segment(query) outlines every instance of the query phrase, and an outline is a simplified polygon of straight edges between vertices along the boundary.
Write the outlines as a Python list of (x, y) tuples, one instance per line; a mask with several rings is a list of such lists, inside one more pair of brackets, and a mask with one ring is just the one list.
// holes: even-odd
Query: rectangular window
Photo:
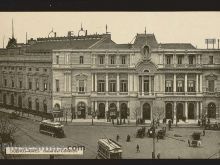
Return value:
[(213, 56), (209, 56), (209, 64), (213, 64)]
[(20, 79), (19, 83), (19, 87), (22, 88), (22, 81)]
[(189, 64), (192, 64), (190, 65), (194, 64), (194, 57), (193, 56), (189, 56)]
[(4, 79), (4, 86), (7, 87), (7, 79)]
[(109, 83), (109, 92), (116, 92), (116, 80), (110, 80)]
[(208, 88), (209, 92), (214, 92), (214, 88), (215, 88), (214, 84), (214, 80), (208, 80)]
[(48, 86), (47, 82), (44, 82), (44, 91), (48, 90), (47, 89), (47, 84)]
[(111, 56), (110, 59), (110, 64), (115, 64), (115, 56)]
[(105, 92), (105, 81), (103, 80), (98, 80), (98, 92)]
[(184, 81), (179, 81), (178, 79), (177, 84), (177, 92), (184, 92), (184, 85), (183, 87)]
[(56, 80), (56, 92), (59, 92), (60, 88), (59, 90), (59, 80)]
[(182, 64), (182, 61), (183, 57), (181, 56), (177, 56), (177, 62), (178, 64)]
[(56, 56), (56, 64), (59, 64), (59, 56)]
[(99, 64), (104, 64), (104, 56), (100, 56), (99, 59)]
[(188, 92), (195, 92), (195, 81), (191, 80), (189, 81), (188, 82)]
[(84, 84), (84, 80), (79, 80), (79, 92), (85, 92)]
[(12, 88), (14, 88), (14, 80), (12, 80)]
[(83, 64), (84, 62), (83, 56), (80, 56), (80, 64)]
[(166, 56), (166, 64), (171, 64), (171, 56)]
[(167, 80), (165, 84), (165, 92), (173, 92), (173, 82), (171, 80)]
[(127, 86), (128, 82), (127, 80), (120, 80), (120, 92), (128, 92)]
[(144, 92), (149, 92), (149, 80), (144, 80)]
[(37, 79), (36, 82), (36, 90), (39, 90), (39, 83)]
[(126, 64), (126, 56), (122, 56), (122, 57), (121, 61), (122, 59), (121, 63), (123, 64)]
[(31, 91), (32, 87), (32, 83), (33, 82), (29, 81), (29, 88)]

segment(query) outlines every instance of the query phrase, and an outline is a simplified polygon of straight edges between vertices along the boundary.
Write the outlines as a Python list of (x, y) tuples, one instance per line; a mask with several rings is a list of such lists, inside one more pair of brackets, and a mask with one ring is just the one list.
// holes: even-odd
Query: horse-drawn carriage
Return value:
[(137, 132), (136, 137), (139, 138), (143, 138), (145, 135), (146, 128), (144, 127), (143, 127), (137, 130)]
[(191, 146), (193, 147), (197, 147), (201, 146), (201, 139), (200, 141), (201, 132), (195, 132), (192, 134), (192, 138), (193, 140), (191, 142)]
[(205, 125), (205, 129), (208, 130), (220, 130), (220, 123), (216, 123), (218, 122), (214, 123), (210, 123)]

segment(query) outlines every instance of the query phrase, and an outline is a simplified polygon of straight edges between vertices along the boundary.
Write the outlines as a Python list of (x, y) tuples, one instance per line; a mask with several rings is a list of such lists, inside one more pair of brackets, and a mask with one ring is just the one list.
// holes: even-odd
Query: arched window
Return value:
[(150, 104), (146, 103), (143, 105), (143, 119), (146, 120), (150, 120), (151, 118), (151, 108)]
[(166, 114), (165, 113), (166, 119), (172, 119), (173, 117), (173, 107), (171, 103), (167, 103), (165, 108)]

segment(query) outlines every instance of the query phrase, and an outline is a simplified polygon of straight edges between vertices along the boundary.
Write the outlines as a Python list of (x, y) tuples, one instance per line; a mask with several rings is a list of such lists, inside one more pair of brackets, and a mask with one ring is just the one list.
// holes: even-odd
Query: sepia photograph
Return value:
[(0, 159), (220, 159), (220, 12), (102, 12), (93, 12), (0, 12), (0, 152)]

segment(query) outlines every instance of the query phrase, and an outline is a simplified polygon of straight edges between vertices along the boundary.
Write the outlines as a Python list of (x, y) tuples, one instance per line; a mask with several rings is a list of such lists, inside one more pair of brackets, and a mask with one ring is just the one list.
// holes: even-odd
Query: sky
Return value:
[(160, 43), (191, 43), (198, 48), (206, 48), (205, 39), (209, 39), (213, 38), (218, 39), (220, 38), (220, 12), (0, 12), (0, 48), (3, 48), (3, 39), (5, 47), (7, 45), (8, 39), (12, 34), (12, 18), (14, 23), (14, 33), (15, 37), (19, 43), (26, 41), (26, 31), (29, 38), (47, 37), (53, 27), (53, 31), (57, 33), (57, 36), (66, 36), (68, 31), (73, 31), (77, 36), (82, 24), (83, 28), (88, 31), (88, 34), (93, 34), (97, 32), (99, 34), (105, 33), (106, 24), (107, 24), (109, 33), (111, 31), (112, 40), (118, 43), (128, 43), (132, 41), (137, 33), (144, 33), (145, 27), (147, 33), (154, 33), (159, 44)]

